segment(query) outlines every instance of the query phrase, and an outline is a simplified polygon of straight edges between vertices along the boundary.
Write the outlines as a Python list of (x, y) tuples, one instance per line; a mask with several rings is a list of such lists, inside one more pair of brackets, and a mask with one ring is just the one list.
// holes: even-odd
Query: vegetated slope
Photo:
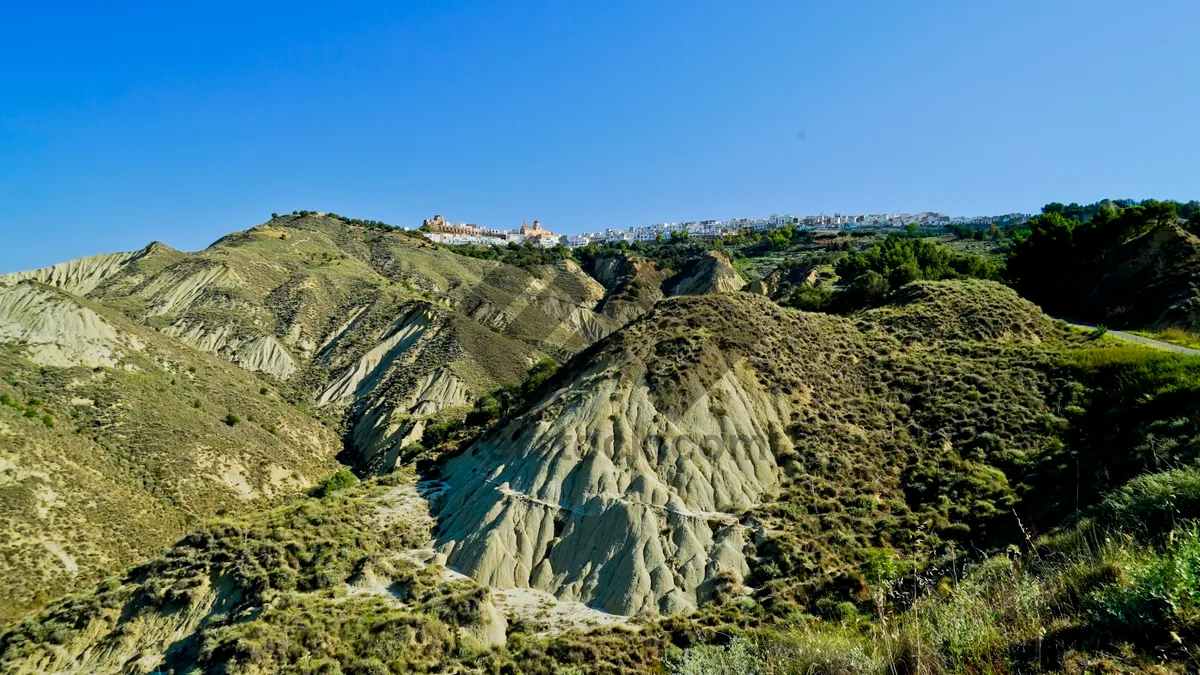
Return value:
[(342, 672), (339, 661), (351, 672), (425, 672), (478, 656), (485, 667), (493, 659), (486, 648), (504, 639), (505, 620), (492, 605), (489, 592), (468, 580), (447, 578), (442, 571), (394, 554), (426, 542), (430, 521), (413, 488), (411, 474), (398, 473), (381, 482), (338, 489), (330, 486), (325, 497), (296, 500), (284, 506), (245, 517), (216, 520), (189, 534), (162, 556), (57, 605), (0, 638), (0, 669), (12, 673), (64, 672), (97, 673), (202, 672)]
[[(510, 624), (507, 644), (500, 647), (489, 594), (478, 586), (444, 587), (436, 565), (422, 565), (402, 550), (419, 545), (420, 506), (403, 475), (256, 516), (206, 525), (160, 560), (48, 610), (0, 638), (0, 663), (13, 673), (70, 667), (96, 671), (302, 672), (319, 668), (394, 673), (438, 667), (449, 671), (555, 673), (567, 665), (599, 672), (647, 672), (675, 662), (681, 672), (723, 664), (735, 672), (770, 672), (766, 664), (807, 672), (1017, 672), (1114, 663), (1101, 651), (1121, 649), (1122, 664), (1147, 649), (1179, 659), (1169, 629), (1186, 642), (1199, 632), (1174, 569), (1191, 570), (1187, 536), (1164, 553), (1132, 548), (1026, 564), (1031, 533), (1067, 524), (1079, 513), (1145, 525), (1159, 536), (1200, 505), (1191, 465), (1199, 455), (1195, 363), (1091, 339), (1050, 320), (1011, 291), (989, 281), (919, 282), (899, 289), (894, 303), (848, 317), (796, 312), (744, 293), (673, 298), (568, 362), (539, 392), (442, 469), (445, 497), (436, 504), (440, 548), (451, 564), (497, 586), (531, 584), (607, 607), (654, 614), (702, 604), (699, 613), (646, 624), (637, 634), (612, 631), (534, 639), (525, 623)], [(971, 550), (1009, 552), (959, 578)], [(1136, 605), (1160, 587), (1182, 605)], [(1068, 555), (1062, 542), (1039, 555)], [(1118, 643), (1145, 634), (1126, 650)], [(1137, 471), (1160, 472), (1130, 481)]]
[(56, 598), (152, 554), (198, 520), (222, 510), (234, 512), (255, 509), (303, 489), (336, 468), (337, 436), (283, 401), (276, 390), (244, 371), (131, 322), (118, 312), (32, 280), (0, 288), (0, 523), (0, 622), (7, 622)]
[(1054, 413), (1063, 405), (1046, 344), (1068, 339), (1068, 333), (1010, 290), (991, 282), (916, 283), (903, 292), (903, 303), (850, 318), (793, 312), (750, 294), (723, 294), (670, 300), (568, 363), (540, 401), (506, 420), (443, 468), (448, 489), (438, 506), (440, 547), (449, 565), (495, 587), (532, 586), (619, 613), (672, 613), (695, 606), (755, 575), (778, 601), (792, 601), (808, 592), (798, 588), (851, 571), (873, 547), (913, 550), (921, 527), (927, 552), (955, 539), (992, 540), (1015, 526), (1002, 518), (1021, 498), (1002, 470), (1011, 457), (1036, 451), (1056, 433)]

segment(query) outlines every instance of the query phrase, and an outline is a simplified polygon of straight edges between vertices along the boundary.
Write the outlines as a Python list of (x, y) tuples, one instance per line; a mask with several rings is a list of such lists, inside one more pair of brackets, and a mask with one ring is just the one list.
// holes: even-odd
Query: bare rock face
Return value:
[(703, 256), (688, 263), (679, 273), (664, 284), (664, 290), (668, 296), (693, 295), (722, 292), (730, 292), (740, 290), (746, 283), (726, 256), (716, 251), (709, 251)]

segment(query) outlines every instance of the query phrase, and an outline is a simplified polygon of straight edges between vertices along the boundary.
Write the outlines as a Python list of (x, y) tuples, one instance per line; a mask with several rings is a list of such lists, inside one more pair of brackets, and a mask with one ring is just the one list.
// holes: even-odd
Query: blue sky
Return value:
[(77, 256), (139, 247), (155, 239), (188, 251), (292, 209), (313, 209), (410, 226), (433, 214), (502, 228), (537, 218), (558, 232), (710, 217), (932, 209), (966, 215), (1035, 210), (1046, 201), (1091, 201), (1106, 197), (1200, 199), (1200, 4), (1194, 0), (1117, 1), (705, 2), (535, 2), (520, 2), (217, 3), (8, 3), (0, 35), (0, 272), (35, 267)]

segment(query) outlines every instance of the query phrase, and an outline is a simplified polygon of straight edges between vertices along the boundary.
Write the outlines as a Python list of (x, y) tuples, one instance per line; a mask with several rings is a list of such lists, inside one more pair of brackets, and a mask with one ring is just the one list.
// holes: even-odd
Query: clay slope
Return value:
[(10, 620), (62, 594), (144, 558), (179, 535), (189, 523), (220, 511), (241, 512), (294, 495), (336, 469), (335, 457), (341, 446), (334, 434), (280, 399), (279, 394), (249, 373), (133, 323), (114, 310), (31, 280), (0, 288), (0, 530), (6, 535), (0, 542), (0, 624)]
[[(749, 536), (738, 515), (758, 505), (780, 480), (775, 456), (791, 447), (785, 431), (790, 408), (804, 396), (798, 382), (764, 375), (758, 360), (780, 347), (779, 328), (808, 320), (754, 297), (722, 297), (668, 302), (567, 365), (572, 373), (536, 405), (502, 425), (446, 467), (443, 475), (450, 489), (439, 508), (441, 549), (451, 566), (499, 588), (533, 586), (616, 613), (679, 612), (705, 600), (719, 575), (741, 579), (748, 571), (744, 550)], [(736, 334), (737, 345), (725, 343)]]
[(0, 285), (9, 285), (26, 280), (32, 280), (56, 287), (77, 295), (86, 295), (106, 280), (119, 274), (129, 266), (148, 256), (158, 254), (169, 254), (172, 250), (159, 242), (153, 242), (143, 249), (130, 253), (103, 254), (81, 258), (39, 269), (0, 275)]
[[(66, 290), (119, 310), (137, 322), (278, 383), (286, 382), (296, 398), (309, 398), (330, 421), (345, 417), (347, 459), (367, 471), (391, 467), (400, 448), (420, 438), (425, 422), (467, 407), (481, 394), (500, 385), (517, 381), (528, 366), (546, 355), (563, 360), (613, 331), (622, 320), (596, 310), (606, 289), (570, 260), (526, 269), (455, 254), (413, 233), (368, 229), (330, 217), (313, 214), (280, 217), (262, 225), (224, 237), (205, 250), (187, 255), (156, 244), (136, 254), (93, 257), (11, 277), (51, 280)], [(425, 318), (405, 323), (414, 311)]]
[[(793, 312), (751, 294), (719, 294), (665, 300), (651, 312), (568, 363), (536, 403), (502, 422), (443, 469), (447, 491), (437, 505), (439, 549), (450, 566), (494, 587), (535, 587), (615, 613), (674, 613), (692, 608), (748, 579), (762, 561), (773, 559), (785, 545), (765, 545), (797, 525), (777, 518), (814, 509), (793, 544), (808, 552), (786, 554), (794, 561), (821, 550), (820, 564), (793, 571), (795, 583), (806, 583), (851, 563), (855, 547), (817, 540), (832, 506), (818, 495), (896, 505), (872, 514), (887, 523), (915, 512), (949, 527), (948, 502), (905, 491), (905, 471), (926, 471), (926, 464), (986, 473), (992, 469), (966, 462), (958, 452), (982, 435), (1019, 452), (1032, 452), (1046, 442), (1046, 428), (1035, 416), (1047, 412), (1053, 384), (1027, 365), (1040, 344), (1061, 339), (1063, 330), (1010, 290), (990, 282), (916, 283), (903, 290), (900, 304), (849, 317)], [(966, 407), (946, 405), (940, 395), (942, 378), (953, 381), (977, 369), (967, 380), (1002, 382), (1013, 394), (965, 397)], [(983, 496), (979, 499), (1016, 499), (1006, 484)], [(940, 437), (932, 449), (917, 441)], [(896, 548), (911, 543), (897, 532)], [(969, 525), (985, 535), (986, 522)], [(815, 474), (825, 486), (816, 493)]]
[(24, 281), (12, 286), (0, 285), (0, 342), (20, 345), (26, 358), (38, 364), (59, 367), (82, 366), (94, 368), (117, 365), (124, 349), (141, 350), (141, 343), (135, 338), (120, 335), (114, 327), (93, 310), (80, 304), (69, 295), (33, 281)]
[(310, 369), (325, 374), (315, 380), (326, 382), (314, 399), (323, 410), (342, 413), (348, 430), (343, 460), (364, 473), (385, 473), (395, 468), (402, 449), (419, 441), (427, 423), (465, 414), (480, 391), (503, 382), (517, 381), (538, 356), (527, 344), (501, 336), (433, 302), (393, 300), (377, 302), (359, 312), (316, 356)]

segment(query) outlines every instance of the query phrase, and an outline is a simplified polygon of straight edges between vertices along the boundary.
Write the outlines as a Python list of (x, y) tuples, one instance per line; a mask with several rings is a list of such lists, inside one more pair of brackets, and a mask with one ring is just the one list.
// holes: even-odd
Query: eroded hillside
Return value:
[(282, 400), (277, 390), (243, 370), (131, 322), (117, 311), (32, 280), (0, 289), (0, 363), (0, 528), (6, 535), (0, 547), (0, 621), (9, 621), (57, 597), (151, 555), (201, 520), (223, 511), (249, 511), (293, 495), (336, 469), (340, 444), (335, 434)]
[[(1150, 421), (1169, 404), (1180, 421), (1194, 408), (1181, 389), (1160, 401), (1092, 388), (1091, 363), (1121, 363), (1127, 352), (1050, 320), (1013, 292), (991, 281), (910, 283), (884, 306), (848, 316), (798, 312), (746, 293), (675, 297), (577, 355), (473, 443), (436, 461), (437, 478), (417, 490), (404, 470), (362, 487), (297, 501), (278, 511), (203, 526), (162, 558), (26, 621), (3, 639), (4, 666), (15, 673), (67, 667), (93, 671), (299, 671), (320, 665), (394, 672), (435, 668), (482, 673), (507, 667), (550, 674), (570, 663), (605, 672), (643, 672), (673, 658), (670, 643), (689, 645), (738, 630), (779, 631), (797, 615), (847, 621), (869, 606), (905, 621), (906, 596), (880, 596), (908, 572), (954, 563), (964, 549), (996, 550), (1028, 540), (1024, 525), (1053, 530), (1118, 487), (1140, 453), (1112, 449), (1090, 454), (1070, 499), (1061, 488), (1077, 445), (1091, 443), (1095, 415), (1120, 415), (1122, 434), (1141, 434), (1139, 444), (1167, 431)], [(637, 632), (605, 627), (582, 635), (546, 629), (545, 617), (570, 615), (555, 604), (588, 610), (598, 625), (621, 623), (595, 610), (636, 616)], [(398, 346), (432, 323), (426, 310), (396, 314), (390, 328)], [(907, 657), (848, 636), (871, 673)], [(1178, 420), (1170, 424), (1178, 452), (1196, 442)], [(993, 593), (965, 583), (944, 593)], [(533, 613), (520, 597), (544, 597)], [(762, 631), (764, 649), (784, 638)], [(431, 519), (420, 494), (434, 501)]]
[(33, 278), (120, 310), (137, 322), (287, 386), (292, 400), (307, 400), (343, 426), (348, 461), (365, 470), (387, 471), (403, 446), (420, 439), (425, 424), (467, 408), (481, 393), (515, 380), (540, 357), (566, 358), (617, 328), (628, 316), (596, 311), (606, 289), (569, 259), (526, 269), (457, 255), (409, 233), (364, 228), (329, 216), (283, 216), (258, 227), (223, 238), (204, 251), (187, 255), (156, 243), (139, 252), (86, 258), (41, 270), (0, 276), (0, 285)]
[(418, 236), (357, 226), (333, 217), (296, 214), (223, 238), (204, 251), (188, 255), (155, 242), (138, 252), (87, 257), (39, 270), (0, 276), (0, 340), (5, 356), (4, 480), (8, 529), (17, 535), (7, 545), (4, 619), (11, 619), (106, 572), (116, 572), (174, 538), (191, 523), (220, 511), (239, 512), (294, 495), (337, 468), (334, 456), (362, 473), (386, 473), (395, 467), (404, 447), (417, 448), (427, 425), (461, 418), (482, 393), (517, 381), (539, 359), (568, 357), (619, 326), (621, 319), (599, 311), (607, 290), (570, 260), (524, 268), (457, 255)]
[[(865, 617), (894, 617), (901, 633), (922, 614), (946, 613), (959, 596), (1000, 603), (999, 586), (957, 585), (960, 557), (1034, 546), (1030, 534), (1111, 521), (1139, 471), (1161, 471), (1190, 514), (1185, 463), (1197, 447), (1191, 367), (1070, 329), (995, 281), (908, 282), (893, 274), (865, 307), (839, 315), (786, 309), (764, 296), (784, 275), (741, 293), (743, 260), (691, 246), (686, 257), (590, 249), (575, 257), (513, 248), (507, 262), (324, 216), (296, 215), (228, 236), (199, 254), (184, 254), (156, 244), (136, 253), (92, 258), (0, 279), (0, 460), (6, 529), (19, 535), (3, 558), (15, 618), (105, 574), (148, 559), (153, 550), (193, 530), (162, 556), (37, 613), (0, 638), (0, 664), (11, 672), (304, 672), (316, 670), (559, 673), (564, 667), (640, 673), (692, 657), (717, 658), (730, 635), (753, 630), (763, 663), (812, 653), (778, 634), (841, 621), (841, 644), (872, 664), (849, 671), (889, 672), (910, 657)], [(1098, 630), (1098, 620), (1059, 611), (1049, 663), (1060, 666), (1077, 630)], [(1030, 565), (1039, 593), (1053, 593), (1055, 571)], [(306, 491), (338, 467), (333, 454), (370, 481), (359, 487), (345, 470)], [(916, 600), (917, 587), (948, 568), (955, 576)], [(938, 634), (941, 664), (965, 664)], [(1008, 663), (1030, 664), (1018, 647), (1006, 646)]]
[[(834, 572), (857, 563), (856, 552), (871, 546), (911, 547), (918, 520), (935, 525), (929, 537), (961, 538), (975, 529), (982, 536), (1005, 526), (991, 518), (1018, 500), (989, 452), (1032, 452), (1054, 434), (1044, 421), (1064, 403), (1054, 390), (1052, 353), (1044, 348), (1067, 338), (1065, 332), (1008, 289), (988, 282), (912, 285), (897, 304), (852, 318), (788, 311), (759, 296), (723, 294), (671, 300), (573, 360), (541, 401), (497, 427), (443, 469), (448, 491), (439, 505), (441, 550), (448, 564), (496, 587), (531, 586), (620, 613), (676, 613), (704, 603), (722, 585), (744, 583), (758, 561)], [(958, 512), (946, 507), (937, 485), (922, 493), (917, 485), (929, 469), (950, 484), (993, 473), (999, 478), (979, 487), (974, 503), (992, 503), (994, 512)], [(954, 406), (930, 386), (975, 392)], [(848, 503), (870, 506), (868, 517), (845, 518)]]

